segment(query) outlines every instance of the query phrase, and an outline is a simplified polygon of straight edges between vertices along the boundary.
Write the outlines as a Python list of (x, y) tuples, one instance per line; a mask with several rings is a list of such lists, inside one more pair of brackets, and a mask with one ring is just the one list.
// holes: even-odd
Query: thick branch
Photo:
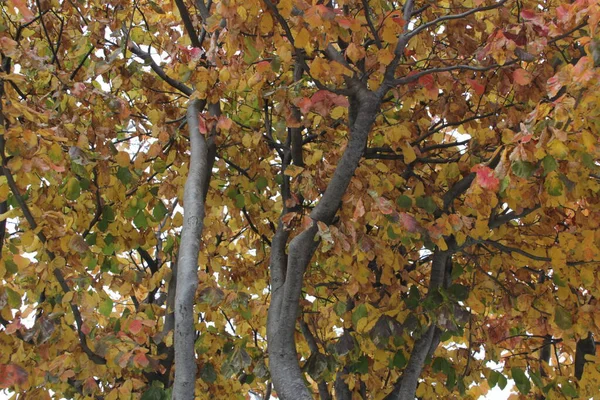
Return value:
[(199, 40), (198, 36), (194, 27), (188, 10), (185, 5), (183, 0), (175, 0), (178, 10), (180, 14), (186, 31), (190, 39), (192, 46), (197, 48), (201, 48), (201, 44)]
[(287, 236), (282, 230), (281, 223), (273, 242), (271, 261), (271, 274), (272, 296), (267, 327), (270, 368), (274, 385), (280, 397), (284, 400), (292, 399), (297, 400), (312, 399), (312, 395), (306, 387), (302, 372), (299, 368), (294, 336), (304, 273), (318, 245), (315, 236), (318, 231), (317, 221), (330, 224), (341, 204), (342, 198), (358, 165), (366, 146), (367, 138), (378, 111), (381, 99), (365, 89), (357, 88), (357, 95), (351, 102), (357, 103), (357, 114), (350, 130), (350, 139), (345, 151), (323, 196), (310, 215), (313, 225), (298, 235), (290, 242), (287, 259), (283, 250)]

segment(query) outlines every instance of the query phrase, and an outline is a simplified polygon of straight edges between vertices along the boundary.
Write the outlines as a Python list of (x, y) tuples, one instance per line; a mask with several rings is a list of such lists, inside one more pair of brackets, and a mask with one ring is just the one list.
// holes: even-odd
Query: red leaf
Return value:
[(392, 203), (388, 200), (380, 196), (377, 200), (377, 205), (380, 210), (384, 215), (388, 215), (393, 213), (394, 211)]
[(129, 325), (129, 331), (134, 335), (140, 332), (142, 328), (142, 322), (139, 320), (133, 320)]
[(16, 385), (22, 385), (26, 383), (28, 378), (28, 373), (21, 367), (15, 364), (8, 364), (4, 365), (0, 364), (0, 388), (4, 389), (9, 388)]
[(337, 21), (339, 25), (340, 26), (346, 29), (350, 29), (354, 22), (347, 18), (339, 18)]
[(418, 79), (419, 84), (428, 89), (430, 89), (434, 86), (435, 82), (435, 81), (432, 75), (431, 74), (422, 76)]
[(480, 164), (473, 167), (471, 171), (476, 173), (476, 181), (482, 188), (487, 189), (494, 191), (498, 190), (500, 183), (499, 179), (495, 175), (493, 170), (486, 166)]
[(205, 118), (201, 115), (199, 115), (198, 120), (199, 132), (204, 135), (208, 134), (208, 130)]
[(414, 233), (418, 231), (420, 227), (416, 219), (411, 215), (404, 212), (400, 212), (399, 215), (399, 219), (400, 223), (405, 230), (411, 233)]
[(480, 96), (484, 94), (485, 92), (485, 85), (479, 83), (477, 80), (473, 79), (467, 79), (467, 81), (476, 94)]
[(536, 17), (536, 13), (532, 10), (528, 9), (525, 9), (521, 11), (521, 17), (526, 20), (531, 20), (535, 18)]

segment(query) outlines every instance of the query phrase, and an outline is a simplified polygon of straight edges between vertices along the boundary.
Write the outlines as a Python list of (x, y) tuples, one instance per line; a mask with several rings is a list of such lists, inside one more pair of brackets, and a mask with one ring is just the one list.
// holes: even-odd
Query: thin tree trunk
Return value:
[(207, 182), (210, 176), (211, 163), (209, 159), (209, 147), (206, 139), (199, 131), (199, 114), (205, 104), (198, 100), (192, 100), (188, 106), (187, 119), (191, 151), (188, 176), (186, 181), (184, 193), (184, 225), (182, 231), (177, 266), (177, 286), (175, 300), (175, 330), (174, 335), (175, 357), (175, 382), (173, 388), (173, 399), (180, 400), (193, 400), (197, 368), (194, 346), (196, 332), (194, 327), (195, 319), (194, 307), (196, 290), (198, 285), (198, 258), (205, 211), (205, 192), (208, 186)]

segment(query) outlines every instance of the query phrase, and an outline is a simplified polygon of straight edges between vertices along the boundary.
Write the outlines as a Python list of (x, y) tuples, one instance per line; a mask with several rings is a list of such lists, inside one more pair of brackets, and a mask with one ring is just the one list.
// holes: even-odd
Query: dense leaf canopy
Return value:
[(476, 398), (511, 378), (521, 398), (590, 398), (600, 391), (600, 367), (595, 362), (594, 334), (600, 333), (600, 229), (600, 5), (594, 0), (405, 0), (338, 0), (329, 2), (296, 0), (113, 0), (109, 1), (5, 0), (0, 19), (1, 70), (0, 75), (0, 387), (28, 398), (164, 399), (174, 389), (177, 399), (198, 398), (245, 398), (250, 393), (287, 399), (353, 399)]

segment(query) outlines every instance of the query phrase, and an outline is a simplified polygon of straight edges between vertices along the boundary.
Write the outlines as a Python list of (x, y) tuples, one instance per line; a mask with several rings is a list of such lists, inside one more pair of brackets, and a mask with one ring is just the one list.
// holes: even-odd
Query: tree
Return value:
[(600, 209), (598, 51), (600, 8), (596, 1), (521, 0), (361, 1), (312, 2), (283, 0), (222, 1), (68, 2), (8, 0), (3, 4), (1, 25), (0, 202), (0, 387), (32, 398), (165, 399), (270, 397), (272, 392), (282, 399), (353, 399), (476, 398), (512, 378), (521, 397), (590, 397), (599, 391), (600, 370), (596, 364), (594, 335), (600, 331), (597, 315)]

